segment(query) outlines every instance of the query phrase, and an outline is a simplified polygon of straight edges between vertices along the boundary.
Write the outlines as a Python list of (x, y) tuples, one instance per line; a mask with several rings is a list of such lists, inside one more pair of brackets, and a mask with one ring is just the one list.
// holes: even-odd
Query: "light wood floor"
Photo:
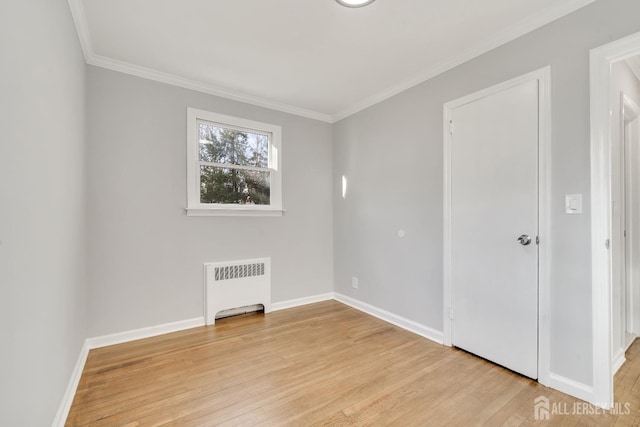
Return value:
[(640, 342), (636, 342), (627, 353), (628, 360), (615, 378), (616, 401), (631, 404), (631, 413), (627, 415), (552, 415), (550, 421), (535, 421), (534, 416), (534, 398), (545, 395), (552, 403), (571, 411), (576, 400), (462, 351), (441, 346), (334, 301), (330, 301), (267, 314), (252, 314), (220, 320), (214, 325), (94, 350), (90, 352), (67, 422), (67, 426), (148, 426), (167, 425), (190, 426), (234, 425), (303, 426), (322, 425), (473, 426), (478, 425), (505, 426), (640, 426)]

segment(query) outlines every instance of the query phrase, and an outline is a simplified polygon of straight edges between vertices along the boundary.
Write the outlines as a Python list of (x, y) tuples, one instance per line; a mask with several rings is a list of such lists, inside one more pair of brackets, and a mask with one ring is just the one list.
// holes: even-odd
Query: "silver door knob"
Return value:
[(531, 242), (531, 237), (528, 235), (524, 234), (520, 236), (519, 236), (517, 240), (517, 242), (524, 246), (529, 245)]

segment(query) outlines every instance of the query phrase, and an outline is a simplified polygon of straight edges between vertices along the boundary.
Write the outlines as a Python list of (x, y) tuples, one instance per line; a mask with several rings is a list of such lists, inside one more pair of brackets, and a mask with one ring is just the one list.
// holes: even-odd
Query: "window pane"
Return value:
[(198, 122), (200, 161), (266, 168), (268, 167), (268, 151), (269, 137), (265, 134), (256, 133), (225, 128), (213, 123), (203, 122)]
[(267, 171), (259, 171), (228, 168), (224, 168), (209, 166), (200, 166), (200, 203), (227, 204), (239, 204), (270, 205), (270, 178), (271, 172)]

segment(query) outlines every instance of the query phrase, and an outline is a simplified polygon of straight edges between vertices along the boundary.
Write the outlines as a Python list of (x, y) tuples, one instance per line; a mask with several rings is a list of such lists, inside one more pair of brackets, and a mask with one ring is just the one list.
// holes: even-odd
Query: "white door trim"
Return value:
[(592, 285), (593, 373), (593, 401), (606, 408), (612, 407), (614, 401), (613, 390), (612, 341), (612, 302), (611, 253), (608, 248), (611, 234), (611, 126), (611, 101), (610, 97), (611, 63), (640, 54), (640, 32), (632, 35), (590, 51), (591, 139), (591, 195)]
[(550, 326), (549, 322), (550, 296), (549, 264), (550, 256), (550, 223), (551, 145), (551, 68), (548, 66), (444, 104), (444, 120), (443, 124), (444, 144), (444, 241), (443, 310), (443, 339), (445, 345), (452, 346), (452, 335), (450, 314), (452, 285), (451, 280), (451, 231), (451, 143), (450, 122), (455, 108), (533, 80), (539, 81), (539, 157), (538, 161), (539, 197), (539, 269), (538, 346), (538, 371), (539, 381), (544, 384), (549, 383), (550, 367)]
[(636, 333), (637, 329), (634, 319), (634, 302), (639, 297), (633, 293), (633, 274), (631, 266), (631, 262), (634, 250), (638, 251), (638, 247), (634, 248), (634, 243), (633, 238), (635, 229), (632, 219), (637, 217), (638, 213), (633, 211), (633, 204), (628, 202), (632, 200), (633, 191), (632, 184), (632, 163), (629, 155), (630, 151), (630, 142), (627, 136), (627, 128), (631, 122), (640, 116), (640, 107), (636, 102), (623, 92), (621, 93), (620, 116), (621, 137), (624, 177), (623, 175), (624, 201), (624, 227), (627, 234), (624, 241), (625, 268), (623, 272), (625, 280), (624, 298), (625, 320), (623, 335), (624, 339), (623, 345), (625, 352), (628, 348), (626, 337), (626, 332)]
[(621, 113), (622, 111), (621, 122), (623, 123), (632, 121), (640, 115), (640, 106), (632, 99), (623, 92), (621, 95), (621, 107), (622, 105)]

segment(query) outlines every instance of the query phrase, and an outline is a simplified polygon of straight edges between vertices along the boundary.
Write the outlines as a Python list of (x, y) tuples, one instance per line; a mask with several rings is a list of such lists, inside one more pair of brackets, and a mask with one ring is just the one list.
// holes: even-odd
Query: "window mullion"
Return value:
[(255, 171), (266, 172), (272, 171), (272, 168), (266, 168), (249, 166), (230, 164), (223, 164), (219, 163), (202, 161), (198, 161), (198, 166), (209, 166), (218, 168), (231, 169), (238, 169)]

